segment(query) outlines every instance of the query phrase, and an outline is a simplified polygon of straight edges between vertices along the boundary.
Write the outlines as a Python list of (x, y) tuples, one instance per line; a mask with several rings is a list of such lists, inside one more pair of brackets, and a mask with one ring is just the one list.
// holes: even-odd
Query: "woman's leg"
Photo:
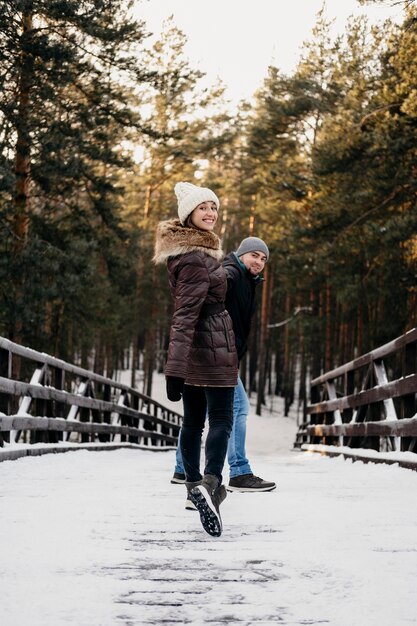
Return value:
[(219, 485), (222, 481), (222, 473), (227, 449), (228, 441), (233, 424), (233, 411), (234, 387), (205, 387), (205, 392), (207, 400), (207, 408), (208, 412), (209, 428), (206, 440), (205, 452), (206, 456), (206, 463), (204, 474), (210, 474), (216, 476), (219, 481)]
[(181, 430), (180, 443), (182, 459), (187, 482), (196, 482), (201, 480), (200, 465), (201, 445), (202, 435), (205, 423), (207, 405), (205, 391), (203, 387), (196, 387), (189, 385), (184, 385), (183, 397), (184, 413), (184, 417)]

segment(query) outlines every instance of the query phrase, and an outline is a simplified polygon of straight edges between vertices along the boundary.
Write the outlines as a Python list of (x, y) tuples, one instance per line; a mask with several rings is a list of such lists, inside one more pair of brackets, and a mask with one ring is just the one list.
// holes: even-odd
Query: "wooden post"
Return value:
[[(7, 378), (11, 378), (12, 368), (12, 353), (5, 349), (1, 348), (0, 351), (0, 376)], [(4, 393), (0, 393), (0, 412), (9, 415), (10, 413), (10, 396)], [(10, 432), (8, 431), (4, 433), (0, 432), (0, 447), (3, 447), (5, 441), (8, 442), (10, 441)]]
[[(54, 376), (54, 387), (60, 390), (64, 390), (65, 386), (65, 371), (61, 368), (57, 367), (53, 368)], [(53, 401), (53, 416), (63, 418), (65, 414), (65, 407), (61, 402)], [(57, 433), (57, 441), (63, 441), (63, 433)]]
[[(403, 353), (403, 361), (402, 366), (403, 376), (407, 376), (417, 371), (417, 342), (406, 344)], [(413, 417), (417, 412), (417, 398), (416, 394), (408, 394), (401, 398), (400, 406), (401, 418), (406, 418)], [(401, 442), (401, 449), (406, 451), (415, 452), (417, 448), (417, 443), (416, 438), (403, 438)]]

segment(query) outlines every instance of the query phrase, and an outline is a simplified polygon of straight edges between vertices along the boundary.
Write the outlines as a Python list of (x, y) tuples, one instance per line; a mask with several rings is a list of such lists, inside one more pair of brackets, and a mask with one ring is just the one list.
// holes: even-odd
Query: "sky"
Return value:
[[(267, 493), (230, 493), (221, 507), (224, 531), (220, 538), (212, 538), (202, 530), (197, 512), (185, 510), (185, 486), (171, 484), (175, 451), (122, 450), (105, 452), (80, 451), (0, 462), (1, 626), (138, 626), (187, 624), (194, 626), (266, 626), (270, 624), (345, 626), (417, 626), (417, 597), (415, 590), (417, 575), (417, 472), (386, 465), (354, 463), (291, 450), (296, 428), (294, 411), (289, 418), (282, 417), (282, 399), (276, 398), (260, 418), (254, 414), (254, 401), (248, 420), (248, 456), (256, 474), (278, 483), (277, 490)], [(155, 375), (154, 397), (166, 405), (164, 375)]]
[[(227, 84), (227, 95), (235, 105), (242, 99), (249, 100), (267, 75), (267, 69), (270, 64), (277, 66), (285, 73), (291, 73), (295, 68), (299, 59), (303, 42), (310, 38), (317, 14), (323, 4), (322, 0), (136, 0), (136, 15), (145, 20), (149, 30), (158, 36), (161, 31), (163, 21), (172, 14), (175, 24), (186, 34), (188, 41), (186, 52), (192, 64), (207, 73), (210, 84), (214, 84), (218, 76)], [(399, 21), (403, 10), (391, 0), (381, 6), (373, 5), (362, 7), (354, 0), (326, 0), (326, 16), (334, 22), (334, 34), (343, 32), (349, 15), (367, 14), (372, 23), (381, 24), (389, 17)]]

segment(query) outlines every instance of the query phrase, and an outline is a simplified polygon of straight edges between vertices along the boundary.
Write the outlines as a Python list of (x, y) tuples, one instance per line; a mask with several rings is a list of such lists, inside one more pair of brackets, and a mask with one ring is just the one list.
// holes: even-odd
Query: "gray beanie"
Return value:
[(265, 242), (261, 239), (257, 237), (248, 237), (243, 239), (238, 248), (235, 254), (239, 257), (249, 252), (261, 252), (265, 254), (268, 261), (269, 257), (269, 250)]

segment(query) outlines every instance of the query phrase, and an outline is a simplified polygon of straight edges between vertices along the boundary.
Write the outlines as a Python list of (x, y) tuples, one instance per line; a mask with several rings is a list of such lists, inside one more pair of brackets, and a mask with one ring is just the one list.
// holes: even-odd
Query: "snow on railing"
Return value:
[(181, 416), (149, 397), (126, 385), (48, 355), (22, 346), (0, 337), (0, 461), (14, 459), (23, 456), (78, 449), (84, 447), (91, 449), (113, 449), (123, 447), (135, 447), (159, 450), (176, 446), (180, 427)]
[(294, 446), (305, 450), (330, 455), (339, 455), (356, 460), (391, 463), (417, 470), (417, 327), (396, 339), (311, 381), (310, 386), (311, 402), (306, 409), (307, 419), (299, 428)]

